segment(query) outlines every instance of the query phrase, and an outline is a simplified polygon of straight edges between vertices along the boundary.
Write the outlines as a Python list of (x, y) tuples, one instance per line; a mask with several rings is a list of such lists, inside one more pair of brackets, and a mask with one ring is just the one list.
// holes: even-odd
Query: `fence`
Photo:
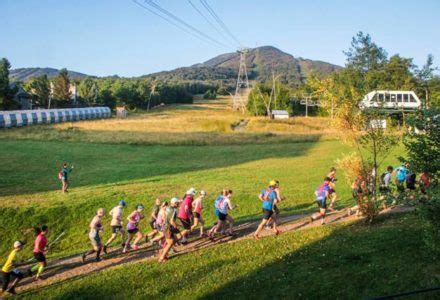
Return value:
[(72, 121), (107, 118), (111, 117), (111, 110), (107, 107), (88, 107), (86, 108), (56, 109), (30, 110), (8, 111), (0, 111), (0, 128), (6, 128), (26, 126), (40, 124), (48, 124)]

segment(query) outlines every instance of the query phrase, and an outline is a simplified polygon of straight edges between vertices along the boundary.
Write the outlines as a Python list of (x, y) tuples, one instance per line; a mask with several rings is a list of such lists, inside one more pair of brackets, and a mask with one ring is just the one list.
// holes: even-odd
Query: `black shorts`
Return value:
[(112, 233), (116, 234), (122, 231), (122, 226), (120, 225), (115, 225), (110, 227), (112, 227)]
[(219, 211), (218, 216), (219, 220), (224, 221), (226, 220), (227, 216), (227, 214), (224, 214), (220, 212)]
[(165, 230), (165, 238), (168, 239), (175, 239), (175, 236), (181, 232), (176, 228), (171, 226)]
[(328, 192), (329, 195), (335, 193), (336, 193), (335, 189), (329, 189)]
[(316, 201), (319, 208), (324, 209), (328, 208), (327, 207), (326, 199), (317, 199)]
[(274, 213), (273, 210), (263, 209), (263, 219), (268, 220), (272, 217), (273, 213)]
[(133, 228), (135, 229), (130, 229), (126, 231), (130, 234), (135, 234), (140, 231), (139, 230), (138, 228)]
[(194, 218), (200, 219), (201, 218), (201, 214), (196, 212), (194, 212), (193, 215)]
[(180, 221), (184, 229), (188, 230), (191, 229), (191, 221), (192, 220), (188, 219), (179, 218)]
[(2, 288), (3, 290), (7, 290), (8, 287), (11, 279), (11, 277), (22, 279), (24, 278), (24, 274), (21, 272), (15, 269), (9, 272), (5, 272), (1, 271), (2, 283)]
[(34, 253), (34, 259), (39, 262), (46, 262), (46, 258), (44, 254), (42, 253)]
[(155, 230), (155, 220), (153, 219), (151, 219), (149, 223), (149, 224), (151, 228), (151, 229)]
[(415, 190), (416, 188), (414, 184), (410, 184), (408, 185), (407, 183), (407, 189), (411, 190)]

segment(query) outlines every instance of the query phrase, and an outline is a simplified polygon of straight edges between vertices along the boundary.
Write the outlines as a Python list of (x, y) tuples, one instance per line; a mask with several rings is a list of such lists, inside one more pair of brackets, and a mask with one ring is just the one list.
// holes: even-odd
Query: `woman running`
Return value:
[(325, 219), (327, 208), (327, 200), (329, 196), (329, 192), (330, 188), (329, 184), (332, 180), (330, 178), (326, 177), (323, 183), (319, 186), (315, 192), (316, 198), (316, 202), (320, 210), (319, 214), (313, 214), (310, 218), (310, 222), (312, 222), (316, 219), (322, 218), (321, 219), (321, 225), (325, 224)]
[[(23, 243), (19, 241), (14, 241), (14, 249), (10, 253), (6, 261), (1, 270), (2, 280), (2, 292), (5, 293), (16, 294), (15, 290), (15, 286), (17, 285), (20, 280), (24, 278), (24, 274), (16, 268), (15, 270), (16, 264), (16, 257), (17, 253), (23, 249)], [(15, 278), (14, 279), (11, 285), (9, 285), (11, 278)]]
[[(138, 205), (135, 211), (133, 211), (127, 218), (128, 222), (127, 226), (128, 238), (124, 246), (123, 253), (125, 253), (131, 248), (134, 250), (138, 250), (138, 248), (137, 243), (143, 238), (143, 234), (142, 233), (138, 227), (138, 222), (145, 217), (141, 214), (144, 209), (144, 205)], [(136, 238), (134, 242), (132, 247), (130, 243), (133, 238), (136, 234)]]
[(164, 201), (161, 205), (161, 207), (158, 213), (155, 224), (155, 229), (158, 233), (152, 240), (151, 238), (149, 245), (151, 246), (164, 240), (165, 232), (165, 226), (166, 210), (168, 206), (168, 202)]
[(89, 238), (91, 242), (92, 248), (93, 249), (87, 252), (82, 255), (82, 262), (85, 263), (86, 261), (86, 257), (91, 254), (96, 253), (96, 260), (98, 263), (101, 259), (100, 256), (102, 248), (103, 248), (101, 240), (99, 233), (104, 230), (101, 221), (105, 213), (105, 211), (103, 208), (99, 208), (96, 214), (92, 220), (89, 226), (90, 227)]
[(219, 199), (220, 200), (216, 203), (216, 207), (218, 210), (218, 221), (216, 225), (208, 232), (208, 236), (212, 239), (219, 230), (223, 232), (226, 223), (229, 223), (229, 228), (226, 232), (226, 235), (233, 235), (233, 231), (232, 229), (234, 224), (234, 220), (229, 214), (228, 216), (228, 211), (233, 209), (239, 206), (233, 206), (230, 200), (232, 196), (232, 190), (228, 190), (226, 195)]
[(150, 220), (149, 224), (152, 230), (146, 237), (146, 241), (148, 242), (148, 240), (152, 238), (157, 234), (158, 234), (158, 231), (155, 225), (158, 217), (159, 211), (160, 211), (162, 202), (161, 201), (159, 198), (156, 198), (155, 203), (152, 209), (152, 211), (150, 216)]
[(195, 199), (192, 205), (193, 209), (194, 224), (192, 225), (191, 230), (192, 232), (199, 224), (200, 223), (201, 224), (200, 229), (200, 237), (204, 237), (205, 236), (204, 231), (204, 227), (205, 223), (202, 217), (203, 203), (203, 201), (206, 196), (206, 192), (202, 190), (199, 197)]
[(177, 207), (180, 201), (176, 197), (171, 200), (170, 206), (168, 206), (166, 210), (165, 225), (165, 234), (166, 244), (162, 252), (159, 257), (159, 262), (166, 262), (168, 253), (174, 245), (175, 241), (181, 238), (181, 234), (177, 228), (176, 220), (177, 216)]
[(122, 220), (122, 216), (123, 210), (127, 203), (123, 200), (121, 200), (118, 205), (111, 209), (112, 210), (108, 213), (112, 218), (112, 219), (110, 224), (112, 229), (112, 234), (108, 241), (104, 244), (103, 252), (107, 254), (107, 248), (116, 238), (118, 234), (121, 234), (122, 242), (123, 240), (122, 247), (126, 246), (125, 245), (125, 231), (123, 228)]
[(48, 226), (44, 225), (40, 228), (37, 228), (36, 232), (37, 236), (34, 243), (34, 248), (33, 252), (34, 258), (38, 263), (28, 270), (29, 275), (32, 276), (35, 271), (37, 271), (35, 279), (36, 281), (44, 279), (41, 276), (44, 270), (47, 265), (46, 259), (46, 255), (48, 251), (46, 246), (47, 246), (48, 241), (46, 237), (48, 233)]

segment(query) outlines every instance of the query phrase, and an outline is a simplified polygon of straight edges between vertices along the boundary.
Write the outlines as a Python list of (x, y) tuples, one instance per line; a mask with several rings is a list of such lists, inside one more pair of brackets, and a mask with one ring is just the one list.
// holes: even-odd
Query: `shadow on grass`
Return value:
[[(361, 299), (438, 286), (440, 282), (438, 275), (440, 271), (439, 266), (432, 265), (432, 258), (423, 246), (420, 227), (406, 227), (396, 224), (400, 222), (398, 216), (382, 216), (377, 224), (370, 226), (359, 224), (351, 224), (334, 230), (329, 236), (278, 257), (273, 261), (227, 283), (206, 295), (201, 299), (239, 299), (243, 298), (274, 299), (295, 299), (299, 298), (312, 299)], [(420, 295), (416, 299), (433, 299), (440, 294), (439, 291)], [(272, 257), (263, 251), (261, 255)], [(280, 242), (289, 243), (288, 239)], [(265, 251), (274, 250), (268, 247)]]
[(17, 140), (1, 140), (0, 154), (3, 159), (0, 165), (0, 174), (6, 175), (0, 177), (0, 196), (48, 191), (58, 189), (60, 185), (57, 175), (62, 163), (67, 162), (72, 163), (75, 167), (69, 178), (72, 187), (78, 187), (92, 185), (118, 183), (126, 181), (139, 180), (146, 182), (157, 180), (158, 176), (170, 175), (194, 171), (228, 167), (254, 161), (271, 158), (290, 158), (305, 155), (319, 140), (319, 136), (306, 143), (257, 145), (251, 144), (240, 145), (199, 147), (191, 146), (153, 146), (117, 145), (99, 144)]

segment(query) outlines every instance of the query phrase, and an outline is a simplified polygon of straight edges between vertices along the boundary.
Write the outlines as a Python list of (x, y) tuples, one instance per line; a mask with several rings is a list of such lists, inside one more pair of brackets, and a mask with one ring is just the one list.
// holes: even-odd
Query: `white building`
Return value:
[(390, 91), (380, 90), (378, 91), (373, 91), (367, 94), (363, 99), (360, 104), (360, 108), (381, 108), (386, 110), (395, 111), (408, 111), (415, 110), (421, 108), (422, 104), (421, 100), (418, 97), (413, 91)]
[(289, 113), (287, 111), (283, 110), (273, 110), (271, 113), (271, 118), (274, 119), (288, 119), (289, 117)]

